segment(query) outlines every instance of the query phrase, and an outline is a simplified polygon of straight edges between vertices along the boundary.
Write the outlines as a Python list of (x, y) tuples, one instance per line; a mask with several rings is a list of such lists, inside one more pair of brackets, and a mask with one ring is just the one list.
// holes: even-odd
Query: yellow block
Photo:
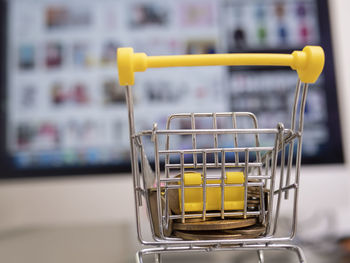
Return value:
[[(243, 210), (244, 206), (244, 186), (225, 186), (224, 191), (224, 210)], [(185, 208), (185, 212), (199, 212), (203, 210), (203, 191), (202, 187), (200, 188), (185, 188), (184, 192)], [(207, 179), (206, 202), (206, 210), (221, 210), (221, 187), (208, 187), (208, 185), (213, 184), (221, 184), (221, 179)], [(203, 179), (201, 174), (196, 172), (188, 172), (184, 174), (184, 186), (197, 186), (203, 184)], [(227, 172), (226, 175), (225, 184), (244, 184), (244, 176), (243, 172)], [(182, 211), (181, 194), (181, 189), (179, 189), (179, 198), (180, 208)]]

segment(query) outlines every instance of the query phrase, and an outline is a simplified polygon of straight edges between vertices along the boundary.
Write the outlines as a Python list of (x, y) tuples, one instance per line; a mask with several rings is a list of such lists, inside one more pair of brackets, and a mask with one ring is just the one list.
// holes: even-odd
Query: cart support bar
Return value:
[(140, 72), (144, 71), (148, 68), (177, 67), (206, 66), (245, 66), (249, 65), (268, 66), (289, 66), (298, 73), (300, 80), (305, 83), (313, 83), (317, 80), (323, 69), (324, 63), (324, 54), (323, 49), (319, 46), (307, 46), (301, 51), (295, 51), (290, 54), (213, 54), (191, 55), (157, 56), (148, 56), (144, 53), (134, 53), (133, 49), (128, 47), (124, 48), (118, 48), (117, 53), (117, 59), (120, 85), (134, 85), (134, 72)]

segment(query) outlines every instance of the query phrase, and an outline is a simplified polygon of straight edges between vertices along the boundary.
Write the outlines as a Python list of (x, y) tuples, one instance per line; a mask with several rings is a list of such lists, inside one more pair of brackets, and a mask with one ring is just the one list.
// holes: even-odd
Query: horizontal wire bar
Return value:
[[(239, 164), (233, 163), (227, 163), (226, 161), (225, 166), (227, 168), (244, 167), (245, 163), (237, 163)], [(202, 168), (203, 164), (202, 163), (198, 163), (195, 165), (192, 163), (183, 164), (185, 168)], [(179, 164), (175, 164), (175, 163), (173, 164), (167, 164), (166, 163), (165, 168), (174, 169), (179, 168), (182, 166)], [(206, 166), (209, 167), (215, 167), (220, 168), (222, 164), (220, 161), (218, 164), (212, 163), (207, 163)], [(261, 167), (265, 164), (261, 163), (257, 163), (253, 162), (255, 163), (249, 163), (249, 166), (252, 167)]]
[(293, 189), (296, 189), (297, 187), (297, 185), (295, 184), (291, 184), (287, 186), (274, 191), (274, 194), (276, 194), (280, 192), (280, 191), (283, 192)]
[(174, 150), (161, 150), (160, 149), (159, 154), (179, 154), (183, 153), (185, 154), (198, 153), (202, 153), (204, 152), (209, 153), (222, 152), (223, 149), (226, 152), (224, 153), (233, 152), (245, 152), (247, 149), (249, 152), (266, 151), (272, 151), (273, 149), (273, 147), (239, 147), (237, 148), (214, 148), (198, 149), (194, 149)]
[[(169, 118), (174, 117), (172, 118), (190, 117), (193, 115), (195, 117), (213, 117), (213, 113), (174, 113), (176, 114), (171, 114)], [(237, 116), (241, 117), (248, 116), (255, 116), (253, 113), (249, 112), (216, 112), (217, 117), (231, 117), (233, 113), (234, 114)]]
[(270, 134), (276, 134), (278, 133), (278, 129), (175, 129), (171, 130), (161, 130), (153, 131), (157, 134), (178, 134), (182, 135), (191, 134), (236, 134), (234, 133), (241, 134), (261, 134), (259, 133), (265, 134), (263, 133)]
[[(243, 215), (243, 212), (224, 212), (224, 216), (239, 216)], [(199, 214), (185, 214), (184, 217), (187, 218), (200, 218), (202, 217), (202, 213), (197, 213)], [(221, 213), (219, 212), (215, 213), (208, 213), (207, 212), (206, 217), (217, 217), (221, 216)], [(260, 215), (260, 211), (247, 211), (247, 215)], [(181, 219), (181, 215), (170, 215), (170, 219)]]
[[(248, 187), (261, 186), (265, 185), (264, 184), (263, 182), (248, 182)], [(163, 188), (170, 189), (180, 189), (181, 187), (181, 185), (168, 185)], [(184, 188), (203, 188), (203, 185), (201, 184), (197, 184), (199, 185), (185, 185)], [(225, 187), (242, 187), (245, 185), (243, 184), (225, 184)], [(207, 189), (209, 187), (219, 187), (222, 185), (220, 184), (211, 184), (207, 183), (209, 184), (206, 184)]]
[[(177, 178), (175, 177), (173, 178), (161, 178), (160, 181), (166, 183), (176, 182), (180, 182), (181, 180), (181, 178)], [(270, 176), (261, 175), (263, 176), (255, 175), (256, 176), (251, 175), (253, 176), (248, 176), (248, 179), (259, 179), (261, 180), (270, 179)], [(221, 180), (221, 176), (207, 176), (207, 179), (210, 180)]]
[[(148, 135), (161, 134), (172, 135), (170, 134), (179, 135), (202, 134), (207, 134), (211, 135), (216, 134), (277, 134), (279, 130), (275, 129), (252, 128), (250, 129), (184, 129), (162, 130), (144, 130), (138, 133), (133, 134), (132, 137), (138, 137)], [(284, 129), (284, 134), (288, 135), (293, 133), (292, 130), (288, 129)]]

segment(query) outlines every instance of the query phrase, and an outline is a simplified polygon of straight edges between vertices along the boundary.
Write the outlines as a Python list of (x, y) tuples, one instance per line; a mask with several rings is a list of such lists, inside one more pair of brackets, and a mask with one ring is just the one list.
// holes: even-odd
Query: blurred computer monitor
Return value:
[[(47, 0), (1, 0), (2, 35), (1, 51), (4, 55), (1, 67), (2, 110), (1, 115), (1, 177), (50, 175), (112, 173), (129, 171), (129, 149), (127, 117), (123, 87), (118, 84), (115, 54), (118, 47), (131, 46), (138, 52), (145, 52), (150, 55), (190, 54), (232, 52), (290, 52), (308, 45), (322, 45), (326, 53), (326, 66), (320, 80), (311, 87), (307, 104), (303, 154), (303, 163), (339, 163), (343, 160), (327, 3), (321, 0), (279, 1), (210, 0), (198, 1), (178, 0), (120, 1), (102, 0), (73, 0), (69, 1)], [(137, 128), (142, 129), (151, 128), (154, 121), (163, 127), (168, 113), (179, 112), (250, 111), (257, 114), (260, 127), (274, 127), (279, 120), (289, 126), (291, 103), (297, 78), (296, 72), (281, 67), (269, 68), (244, 67), (230, 68), (217, 67), (196, 69), (167, 69), (137, 74), (135, 88), (135, 108)], [(178, 142), (186, 147), (187, 141)]]

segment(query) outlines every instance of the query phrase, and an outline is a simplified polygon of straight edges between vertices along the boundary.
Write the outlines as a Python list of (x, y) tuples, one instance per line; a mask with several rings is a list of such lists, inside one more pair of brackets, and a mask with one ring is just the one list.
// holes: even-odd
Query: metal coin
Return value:
[(240, 234), (231, 234), (225, 233), (221, 231), (202, 231), (190, 232), (178, 231), (174, 231), (175, 236), (181, 238), (185, 240), (206, 240), (225, 239), (237, 239), (242, 237), (242, 235)]
[(251, 226), (255, 224), (256, 222), (256, 218), (250, 218), (246, 219), (234, 219), (222, 220), (218, 220), (199, 222), (174, 223), (173, 228), (175, 230), (195, 231), (220, 230), (230, 229), (241, 228)]
[(240, 234), (244, 236), (249, 235), (253, 235), (258, 236), (264, 233), (266, 229), (264, 226), (258, 225), (256, 226), (254, 226), (246, 228), (240, 229), (225, 230), (223, 231), (229, 234)]

